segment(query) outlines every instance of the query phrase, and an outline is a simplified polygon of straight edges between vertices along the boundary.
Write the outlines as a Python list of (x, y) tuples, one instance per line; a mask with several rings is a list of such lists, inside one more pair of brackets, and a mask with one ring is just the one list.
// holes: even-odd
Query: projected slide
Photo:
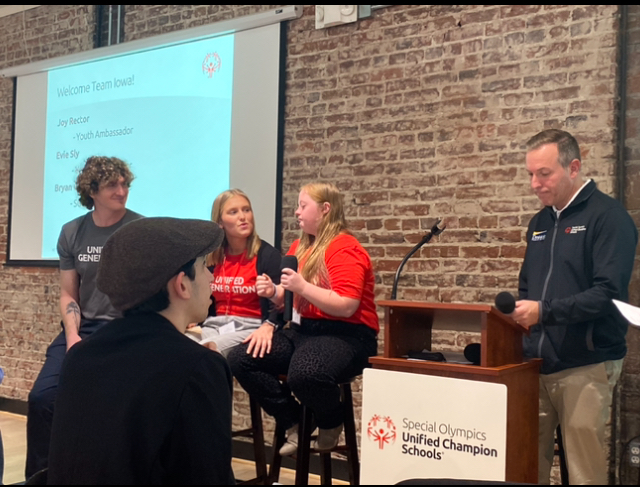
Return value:
[(284, 143), (283, 125), (285, 56), (282, 48), (284, 37), (278, 17), (281, 8), (268, 15), (259, 14), (220, 24), (209, 24), (25, 65), (16, 77), (10, 212), (8, 230), (7, 265), (55, 265), (57, 260), (56, 242), (63, 224), (89, 211), (79, 205), (74, 181), (87, 158), (93, 155), (120, 157), (130, 165), (135, 177), (129, 193), (128, 208), (145, 215), (209, 219), (214, 198), (227, 188), (240, 188), (251, 197), (258, 234), (270, 243), (278, 245), (280, 236), (281, 166)]
[(234, 59), (234, 35), (226, 36), (50, 71), (47, 82), (46, 132), (44, 165), (42, 258), (57, 258), (56, 243), (62, 224), (88, 211), (79, 205), (75, 187), (75, 180), (87, 157), (94, 155), (116, 156), (128, 162), (135, 176), (129, 195), (128, 208), (147, 216), (170, 216), (209, 219), (214, 196), (229, 187)]

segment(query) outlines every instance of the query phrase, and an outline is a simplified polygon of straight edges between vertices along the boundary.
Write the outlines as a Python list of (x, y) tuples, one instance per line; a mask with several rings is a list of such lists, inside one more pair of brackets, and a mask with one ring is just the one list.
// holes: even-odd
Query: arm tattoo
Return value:
[(76, 331), (79, 331), (80, 325), (80, 315), (81, 317), (80, 309), (77, 303), (75, 302), (71, 302), (67, 305), (66, 314), (69, 315), (73, 315), (73, 321), (76, 327)]

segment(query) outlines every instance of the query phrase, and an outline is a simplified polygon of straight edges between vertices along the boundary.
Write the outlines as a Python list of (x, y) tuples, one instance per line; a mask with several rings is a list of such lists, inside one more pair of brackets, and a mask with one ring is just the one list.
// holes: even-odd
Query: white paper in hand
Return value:
[(640, 308), (618, 300), (612, 299), (613, 302), (624, 317), (633, 325), (640, 327)]

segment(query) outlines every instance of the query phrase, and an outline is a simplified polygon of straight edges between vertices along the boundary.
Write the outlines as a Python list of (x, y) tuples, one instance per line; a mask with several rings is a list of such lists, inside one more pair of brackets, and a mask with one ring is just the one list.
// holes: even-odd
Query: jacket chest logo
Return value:
[(532, 242), (541, 241), (545, 240), (546, 236), (547, 230), (543, 230), (545, 231), (534, 231), (532, 235), (531, 240)]
[(579, 232), (586, 231), (586, 226), (582, 225), (577, 226), (567, 227), (565, 229), (565, 234), (575, 234)]

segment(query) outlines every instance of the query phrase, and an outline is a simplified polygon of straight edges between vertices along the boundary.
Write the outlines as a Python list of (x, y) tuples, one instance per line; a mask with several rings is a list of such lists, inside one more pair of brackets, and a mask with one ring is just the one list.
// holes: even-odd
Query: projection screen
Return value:
[(79, 204), (74, 182), (87, 157), (94, 155), (116, 156), (128, 162), (135, 176), (129, 195), (127, 207), (143, 215), (209, 219), (213, 199), (221, 191), (235, 186), (246, 192), (252, 200), (258, 234), (278, 247), (279, 242), (282, 136), (282, 96), (284, 58), (282, 21), (299, 15), (297, 7), (286, 7), (271, 12), (95, 50), (46, 62), (5, 70), (0, 75), (15, 77), (15, 112), (9, 228), (8, 265), (54, 265), (57, 261), (56, 243), (62, 224), (88, 211)]

